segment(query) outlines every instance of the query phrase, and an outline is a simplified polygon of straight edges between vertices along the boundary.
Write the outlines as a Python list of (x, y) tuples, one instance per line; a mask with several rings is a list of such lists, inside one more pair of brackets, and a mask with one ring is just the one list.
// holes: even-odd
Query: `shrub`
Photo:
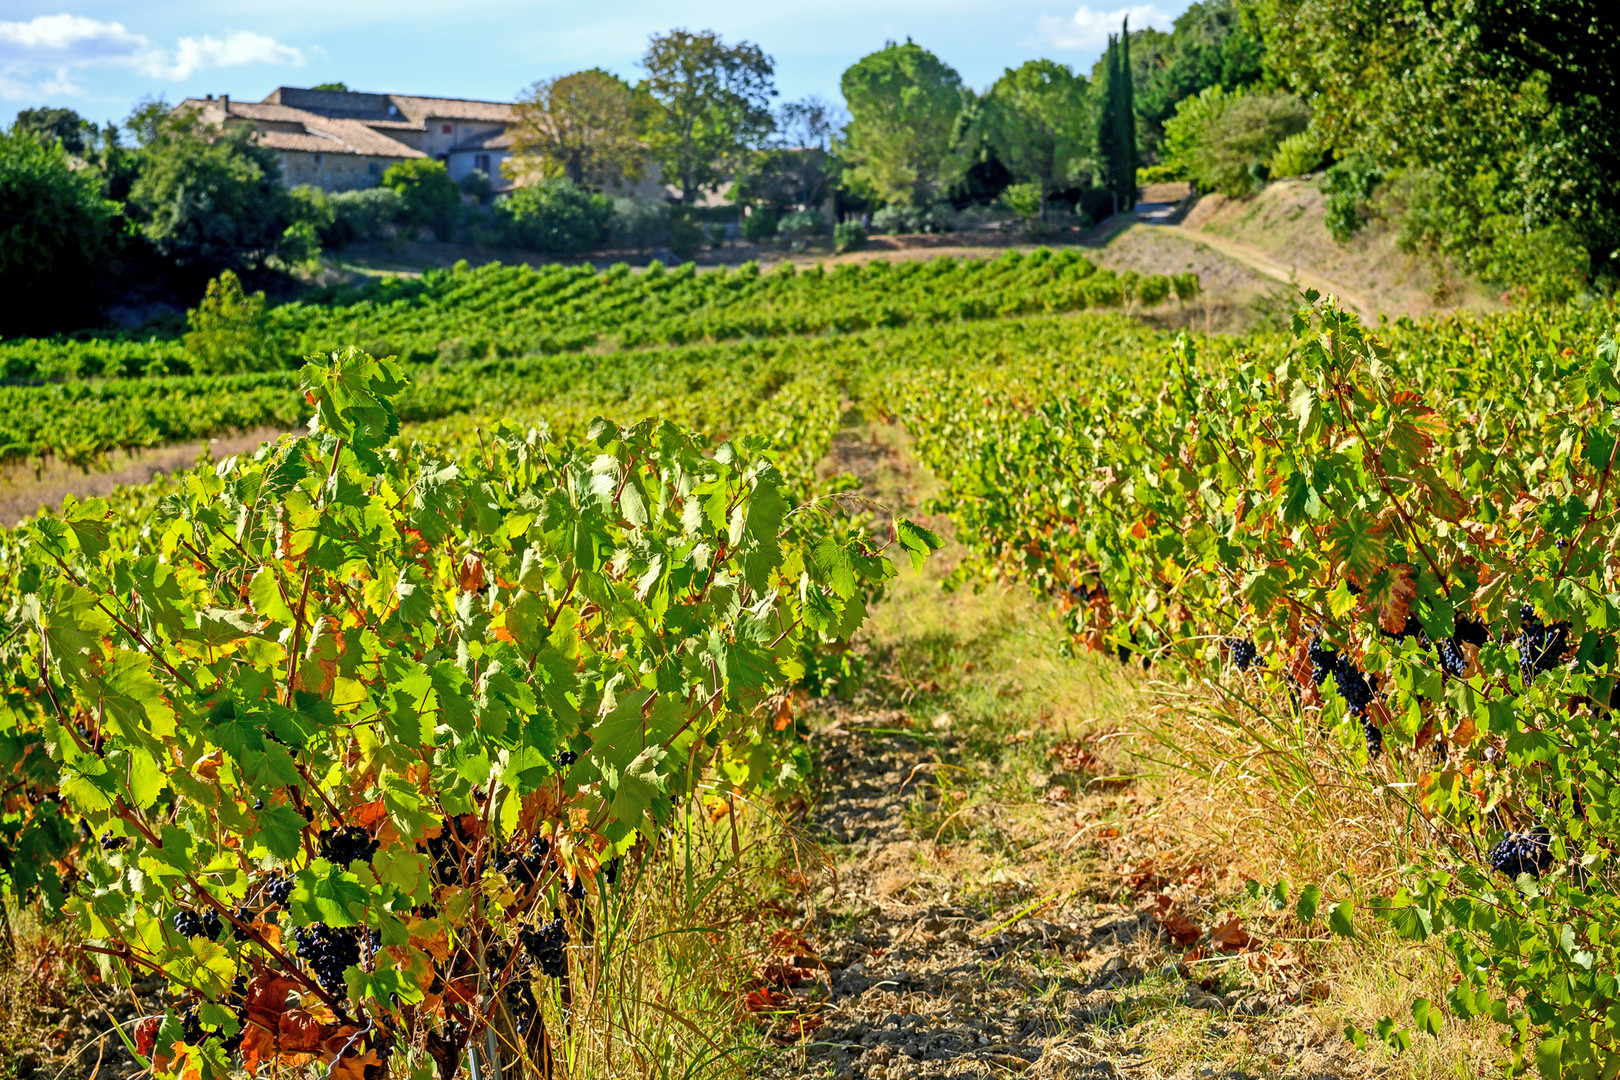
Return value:
[(449, 239), (458, 218), (461, 205), (461, 192), (441, 162), (423, 158), (397, 162), (386, 170), (381, 179), (382, 186), (395, 190), (404, 199), (404, 220), (413, 227), (430, 226), (442, 241)]
[(475, 199), (481, 204), (487, 203), (491, 197), (492, 191), (492, 182), (490, 176), (481, 170), (475, 169), (457, 183), (462, 195)]
[(1172, 289), (1171, 279), (1162, 274), (1153, 274), (1142, 278), (1136, 287), (1136, 298), (1145, 307), (1155, 306), (1167, 299)]
[(645, 202), (628, 198), (616, 198), (612, 204), (612, 215), (609, 226), (609, 243), (616, 248), (632, 248), (643, 250), (668, 244), (670, 211), (666, 203)]
[(872, 228), (875, 233), (888, 234), (915, 233), (921, 231), (924, 213), (921, 209), (913, 205), (896, 203), (882, 207), (872, 216)]
[(336, 193), (327, 199), (332, 211), (332, 223), (321, 231), (322, 243), (329, 248), (341, 247), (353, 242), (369, 241), (383, 238), (391, 224), (404, 219), (406, 208), (404, 197), (392, 188), (376, 187), (368, 189)]
[(859, 221), (843, 221), (835, 225), (833, 234), (835, 251), (841, 253), (857, 250), (865, 247), (868, 239), (867, 231)]
[(1322, 149), (1310, 130), (1297, 132), (1283, 139), (1278, 145), (1269, 162), (1270, 175), (1278, 177), (1294, 177), (1309, 174), (1320, 164), (1324, 156)]
[(1319, 186), (1326, 199), (1325, 216), (1327, 229), (1337, 242), (1344, 243), (1365, 224), (1368, 214), (1367, 203), (1375, 187), (1383, 180), (1383, 176), (1370, 159), (1356, 154), (1336, 163), (1326, 171)]
[(1179, 303), (1183, 304), (1197, 297), (1202, 290), (1200, 280), (1196, 272), (1188, 272), (1171, 276), (1171, 285)]
[(1217, 84), (1178, 104), (1176, 115), (1166, 122), (1163, 147), (1167, 165), (1180, 169), (1203, 190), (1217, 190), (1236, 197), (1251, 194), (1265, 176), (1251, 166), (1267, 163), (1283, 140), (1306, 129), (1310, 111), (1298, 97), (1285, 93), (1226, 92)]
[(286, 263), (301, 263), (316, 259), (320, 255), (322, 248), (319, 232), (314, 224), (308, 221), (295, 221), (284, 231), (278, 244), (277, 253)]
[(247, 295), (234, 271), (226, 270), (208, 284), (204, 299), (186, 315), (189, 329), (183, 339), (193, 371), (200, 374), (218, 374), (268, 370), (278, 365), (266, 328), (266, 299), (262, 291)]
[(1137, 169), (1137, 185), (1142, 186), (1150, 184), (1179, 182), (1186, 179), (1179, 167), (1169, 164), (1157, 164), (1149, 166), (1144, 166)]
[(1034, 222), (1042, 213), (1042, 192), (1039, 184), (1031, 182), (1011, 184), (1001, 193), (1001, 202), (1007, 209), (1028, 224)]
[(777, 235), (788, 242), (795, 250), (801, 250), (809, 239), (822, 233), (826, 225), (820, 213), (814, 210), (805, 209), (792, 212), (781, 218), (777, 227)]
[(743, 237), (750, 242), (758, 243), (776, 235), (778, 226), (782, 215), (777, 209), (766, 206), (755, 206), (743, 220), (741, 226)]
[(668, 238), (669, 250), (677, 257), (684, 260), (690, 259), (697, 254), (706, 240), (706, 233), (702, 225), (683, 209), (672, 212), (669, 225)]
[(574, 255), (598, 249), (607, 241), (613, 210), (612, 201), (606, 196), (590, 193), (562, 176), (542, 180), (501, 197), (494, 206), (496, 223), (504, 243), (547, 254)]

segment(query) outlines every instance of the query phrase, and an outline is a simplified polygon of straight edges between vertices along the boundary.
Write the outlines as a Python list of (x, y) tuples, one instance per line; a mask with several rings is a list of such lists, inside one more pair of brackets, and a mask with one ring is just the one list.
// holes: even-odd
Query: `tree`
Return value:
[(729, 46), (713, 31), (691, 32), (677, 28), (664, 35), (652, 37), (641, 64), (648, 72), (643, 88), (655, 104), (648, 137), (666, 175), (680, 187), (682, 204), (693, 205), (704, 188), (713, 189), (775, 126), (768, 101), (775, 95), (773, 61), (757, 46), (745, 41)]
[(461, 203), (461, 190), (450, 177), (444, 164), (428, 158), (417, 158), (396, 162), (383, 173), (380, 184), (397, 192), (404, 201), (405, 222), (413, 227), (430, 226), (441, 239), (447, 239), (454, 227)]
[(1133, 74), (1130, 59), (1130, 37), (1127, 15), (1121, 35), (1110, 35), (1105, 57), (1105, 80), (1097, 115), (1097, 154), (1103, 185), (1112, 194), (1115, 212), (1130, 209), (1135, 204), (1136, 188), (1135, 179), (1137, 160), (1136, 122), (1132, 102)]
[(1132, 69), (1135, 109), (1143, 142), (1150, 151), (1157, 151), (1164, 123), (1174, 114), (1177, 103), (1215, 84), (1229, 91), (1258, 82), (1262, 76), (1263, 49), (1259, 38), (1242, 24), (1234, 0), (1198, 0), (1176, 19), (1168, 36), (1152, 30), (1139, 30), (1132, 35)]
[(267, 299), (262, 291), (246, 294), (236, 273), (226, 270), (209, 282), (204, 297), (197, 308), (187, 312), (188, 331), (183, 340), (194, 371), (200, 374), (221, 374), (272, 369), (279, 364), (267, 330)]
[(1288, 138), (1305, 132), (1311, 116), (1304, 103), (1292, 94), (1237, 91), (1228, 94), (1217, 83), (1180, 103), (1175, 115), (1165, 124), (1162, 148), (1165, 163), (1176, 167), (1202, 190), (1218, 190), (1233, 197), (1252, 193), (1279, 146)]
[(776, 124), (776, 144), (787, 148), (831, 150), (834, 143), (840, 136), (848, 120), (838, 109), (815, 95), (811, 95), (799, 101), (786, 103), (779, 108)]
[(344, 81), (332, 81), (318, 84), (309, 88), (312, 90), (319, 91), (344, 92), (349, 92), (350, 89)]
[(73, 110), (65, 108), (42, 107), (33, 109), (24, 109), (17, 114), (15, 127), (40, 135), (51, 135), (71, 154), (82, 155), (91, 144), (91, 139), (98, 133), (95, 125), (85, 120)]
[(845, 70), (840, 85), (851, 117), (843, 146), (852, 183), (884, 202), (923, 205), (933, 202), (967, 162), (954, 153), (958, 120), (970, 100), (958, 73), (930, 52), (909, 40), (903, 45), (891, 43)]
[(1620, 6), (1591, 0), (1255, 0), (1250, 17), (1263, 40), (1268, 76), (1297, 90), (1313, 107), (1313, 130), (1338, 158), (1360, 155), (1395, 185), (1402, 173), (1425, 176), (1431, 190), (1422, 201), (1435, 208), (1427, 242), (1470, 270), (1510, 284), (1544, 277), (1546, 268), (1521, 261), (1527, 251), (1565, 262), (1568, 250), (1558, 237), (1572, 234), (1590, 258), (1590, 269), (1613, 271), (1620, 263), (1620, 111), (1620, 72), (1613, 60), (1613, 41), (1620, 37)]
[(137, 157), (138, 174), (131, 187), (128, 204), (140, 223), (140, 230), (156, 251), (179, 266), (211, 273), (228, 268), (245, 269), (259, 265), (274, 251), (287, 225), (288, 205), (276, 152), (258, 142), (249, 128), (222, 129), (204, 124), (194, 113), (173, 113), (155, 122)]
[(504, 166), (515, 179), (526, 180), (539, 176), (564, 175), (576, 185), (598, 188), (640, 178), (646, 149), (644, 139), (647, 115), (646, 100), (621, 78), (600, 69), (592, 69), (537, 82), (517, 104), (512, 158)]
[(1086, 80), (1064, 65), (1048, 60), (1031, 60), (1015, 69), (1008, 68), (986, 96), (978, 120), (986, 141), (997, 158), (1018, 181), (1039, 187), (1039, 214), (1044, 217), (1048, 195), (1065, 186), (1087, 158), (1091, 143), (1087, 129), (1088, 91)]
[(117, 205), (101, 197), (101, 177), (93, 170), (74, 167), (62, 142), (54, 138), (44, 140), (20, 123), (0, 133), (0, 296), (0, 336), (57, 330), (94, 310), (99, 270), (121, 233)]

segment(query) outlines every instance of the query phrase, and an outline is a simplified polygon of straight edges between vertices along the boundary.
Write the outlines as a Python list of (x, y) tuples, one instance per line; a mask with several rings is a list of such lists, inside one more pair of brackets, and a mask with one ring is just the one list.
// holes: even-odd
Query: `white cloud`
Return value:
[(261, 64), (301, 66), (307, 61), (302, 51), (246, 29), (228, 31), (219, 37), (209, 34), (181, 37), (171, 51), (117, 22), (107, 22), (76, 15), (62, 14), (38, 17), (26, 22), (0, 21), (0, 97), (17, 99), (39, 96), (75, 96), (82, 91), (72, 75), (78, 69), (101, 67), (129, 67), (155, 78), (183, 80), (205, 69)]
[(249, 31), (230, 31), (222, 39), (207, 35), (198, 38), (181, 37), (172, 60), (163, 72), (175, 79), (185, 79), (198, 70), (254, 64), (272, 64), (301, 67), (306, 61), (300, 50), (280, 43), (269, 37)]
[(1143, 4), (1109, 10), (1099, 10), (1083, 4), (1070, 17), (1042, 16), (1037, 21), (1037, 33), (1043, 42), (1059, 49), (1076, 50), (1089, 50), (1105, 48), (1109, 34), (1117, 33), (1127, 16), (1135, 29), (1150, 27), (1169, 31), (1175, 17), (1153, 4)]

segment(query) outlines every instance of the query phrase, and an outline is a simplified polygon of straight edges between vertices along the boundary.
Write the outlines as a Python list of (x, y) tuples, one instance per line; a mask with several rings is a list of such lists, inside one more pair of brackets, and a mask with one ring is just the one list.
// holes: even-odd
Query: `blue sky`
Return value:
[(343, 80), (353, 89), (508, 100), (537, 79), (598, 65), (635, 80), (648, 35), (675, 27), (716, 30), (726, 38), (753, 40), (774, 58), (782, 100), (816, 94), (837, 104), (839, 75), (850, 63), (889, 40), (911, 37), (954, 66), (970, 85), (983, 89), (1006, 67), (1042, 55), (1088, 70), (1127, 11), (1134, 26), (1168, 27), (1189, 0), (1077, 4), (1076, 0), (823, 0), (811, 6), (707, 1), (674, 5), (627, 0), (614, 3), (544, 0), (482, 0), (475, 7), (436, 0), (303, 0), (184, 2), (177, 0), (70, 0), (69, 6), (7, 0), (0, 15), (0, 123), (8, 123), (18, 108), (63, 104), (96, 121), (121, 120), (142, 97), (159, 94), (172, 101), (213, 92), (255, 101), (277, 86)]

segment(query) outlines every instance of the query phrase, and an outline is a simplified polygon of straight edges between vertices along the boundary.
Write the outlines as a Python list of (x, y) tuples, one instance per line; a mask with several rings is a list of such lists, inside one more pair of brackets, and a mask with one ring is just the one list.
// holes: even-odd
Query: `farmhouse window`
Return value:
[(443, 124), (441, 128), (441, 133), (447, 135), (451, 134), (453, 129), (451, 124)]
[(475, 156), (475, 169), (485, 172), (486, 174), (490, 173), (490, 156), (487, 154), (480, 154)]

